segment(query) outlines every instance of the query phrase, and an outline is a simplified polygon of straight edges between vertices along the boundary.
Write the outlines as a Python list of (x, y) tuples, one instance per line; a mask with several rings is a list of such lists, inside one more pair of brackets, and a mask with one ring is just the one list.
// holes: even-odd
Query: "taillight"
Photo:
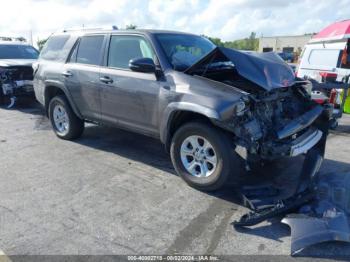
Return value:
[(323, 72), (321, 72), (319, 73), (321, 77), (330, 78), (336, 78), (337, 77), (337, 73)]
[(320, 77), (321, 75), (322, 81), (323, 82), (330, 82), (328, 81), (332, 82), (336, 80), (337, 78), (337, 73), (325, 72), (319, 72)]

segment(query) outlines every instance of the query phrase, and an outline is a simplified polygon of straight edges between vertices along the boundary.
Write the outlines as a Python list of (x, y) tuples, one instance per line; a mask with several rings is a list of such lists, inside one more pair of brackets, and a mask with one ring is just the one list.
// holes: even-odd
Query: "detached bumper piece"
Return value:
[[(252, 211), (244, 215), (237, 221), (232, 222), (235, 227), (243, 227), (252, 226), (279, 215), (284, 215), (299, 210), (299, 214), (289, 215), (282, 221), (291, 226), (292, 238), (291, 254), (293, 255), (299, 252), (304, 248), (310, 245), (331, 240), (350, 241), (350, 231), (347, 218), (336, 203), (341, 203), (341, 207), (347, 206), (350, 200), (350, 176), (347, 176), (348, 180), (346, 181), (339, 179), (332, 184), (328, 181), (323, 181), (318, 178), (318, 172), (323, 159), (327, 132), (326, 128), (320, 128), (322, 137), (312, 149), (307, 152), (298, 181), (295, 192), (291, 196), (282, 198), (280, 193), (274, 191), (270, 184), (264, 188), (260, 187), (243, 188), (242, 193), (245, 206), (251, 209)], [(348, 191), (340, 190), (344, 194), (339, 194), (339, 185), (347, 185)], [(317, 138), (318, 131), (315, 135)], [(333, 196), (337, 196), (335, 200)]]
[(306, 247), (315, 244), (328, 241), (339, 241), (350, 242), (350, 230), (349, 226), (348, 219), (344, 212), (337, 209), (338, 208), (333, 207), (328, 209), (324, 211), (321, 217), (314, 217), (309, 215), (303, 214), (292, 214), (283, 219), (282, 222), (288, 225), (291, 229), (291, 254), (295, 255)]
[(256, 206), (251, 202), (249, 201), (251, 205), (255, 210), (246, 214), (241, 217), (239, 221), (234, 221), (233, 224), (236, 227), (241, 227), (252, 226), (260, 223), (270, 218), (280, 215), (285, 214), (292, 210), (297, 208), (309, 202), (315, 198), (315, 194), (309, 190), (305, 192), (301, 193), (294, 196), (285, 200), (280, 200), (273, 204), (269, 204), (265, 203), (266, 204), (258, 203), (261, 205)]

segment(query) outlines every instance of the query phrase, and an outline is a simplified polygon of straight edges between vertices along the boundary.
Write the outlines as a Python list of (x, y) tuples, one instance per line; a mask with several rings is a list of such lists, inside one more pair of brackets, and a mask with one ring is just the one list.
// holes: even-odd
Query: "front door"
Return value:
[(102, 68), (100, 72), (101, 88), (101, 118), (108, 122), (113, 122), (142, 133), (156, 134), (158, 132), (157, 128), (158, 122), (158, 103), (159, 89), (160, 85), (154, 73), (148, 73), (134, 72), (129, 69), (129, 61), (135, 58), (146, 57), (155, 59), (154, 52), (150, 45), (142, 36), (134, 35), (112, 35), (110, 41), (108, 53), (107, 66)]

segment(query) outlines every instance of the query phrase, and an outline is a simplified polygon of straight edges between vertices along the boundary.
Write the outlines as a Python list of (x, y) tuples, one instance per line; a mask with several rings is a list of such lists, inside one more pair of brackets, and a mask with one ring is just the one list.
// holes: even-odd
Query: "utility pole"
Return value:
[(33, 47), (33, 37), (32, 30), (30, 30), (30, 43)]

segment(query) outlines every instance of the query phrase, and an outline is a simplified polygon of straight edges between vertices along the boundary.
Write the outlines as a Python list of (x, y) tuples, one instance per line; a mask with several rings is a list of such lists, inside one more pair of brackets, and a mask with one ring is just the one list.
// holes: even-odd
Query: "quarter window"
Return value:
[(49, 38), (43, 49), (40, 54), (40, 58), (46, 60), (53, 60), (60, 61), (66, 59), (67, 52), (69, 52), (69, 50), (65, 48), (64, 47), (69, 38), (69, 35), (60, 35), (58, 36), (53, 36)]
[(93, 65), (100, 65), (101, 57), (102, 44), (103, 44), (104, 37), (103, 35), (99, 35), (97, 36), (86, 36), (82, 37), (79, 43), (76, 60), (77, 63)]
[(148, 58), (155, 59), (155, 55), (152, 48), (149, 44), (144, 38), (137, 36), (112, 36), (111, 38), (108, 56), (108, 66), (111, 67), (127, 69), (129, 68), (129, 60), (137, 58)]

